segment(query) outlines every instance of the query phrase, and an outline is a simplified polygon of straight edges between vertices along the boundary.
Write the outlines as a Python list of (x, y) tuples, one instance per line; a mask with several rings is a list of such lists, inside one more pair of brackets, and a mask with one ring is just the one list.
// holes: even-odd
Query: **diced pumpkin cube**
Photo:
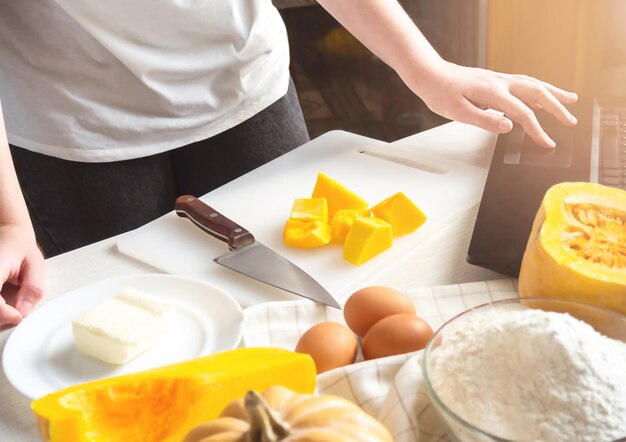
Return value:
[(377, 255), (388, 248), (392, 246), (392, 228), (390, 224), (383, 220), (376, 218), (370, 218), (360, 217), (355, 219), (347, 235), (344, 243), (343, 254), (344, 258), (355, 265), (360, 265)]
[(329, 216), (332, 217), (340, 209), (365, 209), (369, 206), (365, 200), (339, 182), (320, 172), (319, 171), (315, 186), (312, 194), (312, 198), (327, 198)]
[(344, 209), (339, 209), (332, 218), (331, 226), (332, 242), (343, 242), (355, 219), (359, 217), (367, 217), (371, 216), (371, 212), (368, 210)]
[(324, 223), (328, 223), (329, 216), (328, 215), (328, 206), (325, 198), (296, 198), (294, 202), (290, 216), (290, 219), (305, 221), (309, 221), (318, 220)]
[(284, 243), (288, 246), (302, 248), (310, 248), (319, 247), (328, 244), (331, 240), (330, 226), (326, 223), (318, 220), (305, 221), (293, 219), (289, 219), (285, 224), (284, 233)]
[(403, 192), (399, 192), (394, 195), (382, 201), (371, 209), (374, 216), (384, 220), (391, 224), (394, 236), (398, 236), (410, 233), (418, 229), (426, 220), (426, 216)]

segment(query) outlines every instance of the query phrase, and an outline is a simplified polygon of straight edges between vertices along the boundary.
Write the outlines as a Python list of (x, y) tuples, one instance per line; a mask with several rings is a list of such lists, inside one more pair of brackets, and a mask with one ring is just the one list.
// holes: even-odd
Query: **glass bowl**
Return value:
[[(451, 441), (516, 442), (490, 433), (490, 428), (480, 428), (468, 422), (454, 412), (438, 395), (431, 382), (432, 364), (433, 355), (444, 340), (447, 333), (454, 327), (461, 325), (472, 315), (487, 313), (491, 314), (513, 309), (529, 308), (561, 313), (566, 313), (590, 325), (598, 332), (606, 336), (626, 343), (626, 316), (604, 307), (571, 300), (552, 298), (515, 298), (484, 304), (468, 310), (447, 321), (432, 337), (425, 348), (422, 360), (422, 370), (431, 404), (435, 410)], [(615, 442), (626, 440), (622, 438)]]

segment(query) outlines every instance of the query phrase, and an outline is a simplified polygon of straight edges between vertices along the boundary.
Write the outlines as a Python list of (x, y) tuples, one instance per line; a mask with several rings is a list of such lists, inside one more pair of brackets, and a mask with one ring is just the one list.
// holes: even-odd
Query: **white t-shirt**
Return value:
[(0, 0), (0, 96), (10, 143), (43, 154), (76, 161), (103, 162), (136, 158), (162, 152), (213, 136), (244, 121), (276, 101), (286, 93), (289, 81), (289, 54), (286, 30), (279, 13), (268, 0)]

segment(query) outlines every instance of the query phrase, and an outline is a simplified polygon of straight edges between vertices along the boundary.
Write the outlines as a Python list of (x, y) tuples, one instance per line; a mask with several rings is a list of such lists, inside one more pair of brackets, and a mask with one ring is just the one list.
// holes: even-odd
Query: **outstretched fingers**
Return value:
[(529, 105), (539, 105), (539, 108), (543, 109), (553, 115), (558, 121), (567, 126), (572, 126), (576, 124), (577, 120), (569, 111), (560, 100), (556, 92), (559, 91), (559, 94), (567, 94), (566, 92), (554, 87), (550, 88), (546, 87), (547, 83), (544, 83), (537, 80), (526, 80), (514, 79), (509, 86), (509, 90), (512, 95)]
[(537, 84), (547, 89), (549, 93), (553, 95), (559, 101), (564, 104), (571, 104), (575, 103), (578, 99), (578, 94), (564, 90), (555, 86), (554, 85), (536, 78), (525, 75), (513, 75), (513, 77), (517, 79), (529, 81)]
[(531, 108), (518, 98), (511, 94), (504, 94), (498, 97), (492, 108), (502, 112), (510, 119), (520, 124), (528, 135), (539, 145), (546, 148), (553, 148), (557, 145), (542, 128), (535, 114)]

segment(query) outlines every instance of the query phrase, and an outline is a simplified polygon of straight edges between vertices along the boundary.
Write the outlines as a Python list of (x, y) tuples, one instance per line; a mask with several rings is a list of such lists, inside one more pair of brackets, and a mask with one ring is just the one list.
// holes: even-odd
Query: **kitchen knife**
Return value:
[(175, 210), (178, 216), (187, 218), (200, 228), (214, 237), (228, 244), (231, 251), (214, 259), (216, 263), (231, 269), (262, 282), (297, 295), (337, 308), (341, 308), (337, 301), (316, 281), (304, 271), (277, 253), (257, 241), (251, 233), (192, 195), (184, 195), (177, 198), (175, 204)]

